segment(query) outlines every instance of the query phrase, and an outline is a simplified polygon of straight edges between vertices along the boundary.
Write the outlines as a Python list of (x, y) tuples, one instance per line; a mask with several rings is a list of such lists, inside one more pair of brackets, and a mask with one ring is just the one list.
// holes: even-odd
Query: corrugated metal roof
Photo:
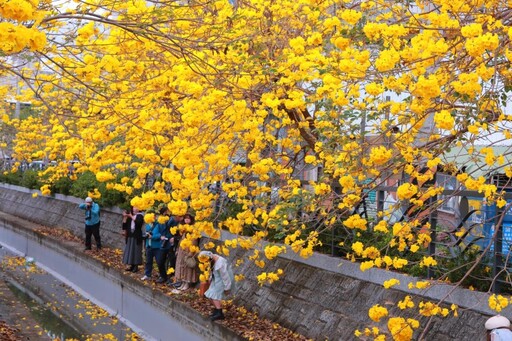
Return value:
[[(468, 146), (454, 147), (452, 148), (441, 156), (440, 157), (444, 164), (453, 164), (459, 169), (463, 170), (473, 177), (477, 178), (481, 176), (487, 177), (492, 174), (504, 172), (504, 168), (512, 165), (512, 146), (472, 145), (466, 145)], [(498, 159), (490, 166), (486, 161), (486, 153), (482, 153), (483, 148), (491, 148), (495, 157), (497, 158), (503, 155), (503, 160), (501, 164)]]

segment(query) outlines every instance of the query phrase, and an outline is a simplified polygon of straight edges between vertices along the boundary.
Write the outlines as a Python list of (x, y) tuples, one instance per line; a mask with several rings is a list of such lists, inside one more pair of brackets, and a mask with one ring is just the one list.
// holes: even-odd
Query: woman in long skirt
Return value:
[[(181, 286), (177, 288), (175, 293), (182, 291), (188, 290), (192, 284), (198, 282), (198, 270), (197, 266), (193, 267), (188, 266), (185, 258), (190, 257), (196, 256), (187, 248), (182, 247), (182, 243), (186, 240), (187, 233), (188, 232), (184, 231), (176, 255), (176, 263), (175, 274), (176, 282), (181, 282)], [(182, 221), (184, 225), (193, 225), (195, 221), (193, 216), (189, 214), (185, 214)], [(196, 246), (198, 245), (198, 240), (192, 240), (191, 243)]]
[(139, 265), (143, 264), (142, 255), (143, 244), (142, 229), (144, 222), (143, 213), (139, 211), (137, 207), (132, 207), (130, 212), (126, 212), (122, 215), (126, 222), (123, 223), (126, 235), (126, 241), (123, 256), (123, 264), (130, 265), (124, 270), (136, 273)]

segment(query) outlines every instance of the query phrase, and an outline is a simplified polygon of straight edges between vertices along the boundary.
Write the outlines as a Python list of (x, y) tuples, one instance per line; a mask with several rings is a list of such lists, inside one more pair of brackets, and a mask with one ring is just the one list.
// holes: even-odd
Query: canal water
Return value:
[[(36, 267), (34, 260), (29, 257), (25, 258), (12, 253), (4, 247), (0, 247), (0, 280), (4, 286), (11, 292), (4, 296), (10, 297), (6, 303), (1, 301), (7, 297), (0, 297), (0, 305), (11, 306), (0, 312), (0, 316), (4, 314), (11, 315), (10, 325), (18, 328), (26, 339), (34, 339), (34, 332), (38, 339), (47, 339), (55, 341), (97, 339), (126, 340), (136, 336), (131, 329), (99, 307), (94, 304), (54, 277), (43, 270)], [(36, 326), (29, 326), (25, 321), (31, 321)]]
[(23, 288), (11, 283), (7, 282), (7, 286), (17, 300), (17, 304), (23, 304), (27, 309), (31, 316), (52, 340), (58, 340), (62, 341), (71, 339), (80, 340), (83, 334), (74, 328), (58, 316), (51, 310), (45, 306), (44, 302), (36, 298), (31, 297), (31, 295), (24, 291)]

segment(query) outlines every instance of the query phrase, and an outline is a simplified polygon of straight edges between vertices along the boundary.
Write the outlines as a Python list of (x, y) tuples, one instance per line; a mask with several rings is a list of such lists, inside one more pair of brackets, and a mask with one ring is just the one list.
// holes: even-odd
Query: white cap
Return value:
[(206, 257), (211, 259), (213, 255), (214, 254), (210, 251), (201, 251), (198, 256), (198, 257), (203, 258), (201, 257)]
[(90, 203), (94, 201), (93, 200), (91, 197), (87, 197), (85, 200), (86, 203)]
[(491, 330), (499, 328), (510, 328), (510, 324), (511, 324), (509, 319), (505, 317), (500, 315), (496, 315), (488, 319), (485, 323), (485, 327), (487, 330)]

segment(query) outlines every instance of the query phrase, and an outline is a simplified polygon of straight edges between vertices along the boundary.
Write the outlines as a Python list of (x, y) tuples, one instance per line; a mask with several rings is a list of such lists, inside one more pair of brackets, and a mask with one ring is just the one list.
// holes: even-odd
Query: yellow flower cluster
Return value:
[(385, 335), (381, 334), (380, 335), (380, 331), (378, 327), (372, 327), (371, 329), (369, 328), (364, 328), (366, 329), (362, 332), (358, 330), (355, 331), (354, 334), (357, 337), (359, 337), (363, 335), (368, 337), (371, 336), (372, 336), (374, 341), (384, 341), (386, 340)]
[(387, 289), (388, 289), (396, 285), (399, 285), (400, 283), (400, 281), (396, 279), (392, 278), (393, 279), (388, 280), (383, 283), (384, 288)]
[(418, 289), (425, 289), (429, 287), (430, 287), (431, 283), (427, 281), (418, 281), (415, 283), (412, 282), (408, 284), (408, 288), (411, 289), (415, 288)]
[[(390, 242), (390, 246), (394, 247), (397, 246), (398, 251), (404, 251), (409, 243), (407, 242), (412, 242), (414, 238), (414, 234), (412, 233), (412, 229), (413, 225), (409, 222), (398, 222), (393, 225), (392, 229), (393, 235), (395, 238)], [(414, 224), (414, 222), (411, 223)]]
[(108, 171), (101, 171), (96, 173), (96, 179), (100, 182), (106, 182), (115, 179), (115, 175)]
[(397, 196), (399, 200), (404, 200), (409, 199), (413, 196), (418, 193), (418, 189), (415, 185), (408, 183), (403, 183), (405, 184), (400, 185), (397, 190)]
[(413, 301), (412, 300), (411, 296), (407, 295), (404, 299), (398, 302), (397, 306), (402, 310), (410, 308), (414, 308), (415, 305)]
[(275, 272), (264, 272), (257, 276), (257, 279), (260, 286), (264, 285), (266, 283), (271, 284), (279, 280), (279, 279), (284, 273), (283, 269), (279, 269)]
[(19, 22), (37, 19), (38, 15), (37, 8), (37, 3), (39, 3), (35, 1), (21, 0), (10, 0), (8, 1), (4, 0), (0, 2), (0, 16), (9, 19), (15, 20)]
[(467, 39), (465, 44), (465, 48), (469, 55), (473, 57), (480, 57), (483, 51), (490, 50), (490, 51), (494, 50), (498, 47), (499, 43), (499, 37), (495, 34), (489, 32), (482, 35), (472, 38)]
[(497, 312), (500, 312), (509, 305), (509, 299), (501, 295), (492, 294), (489, 298), (488, 301), (489, 308)]
[(388, 226), (388, 222), (385, 220), (380, 220), (374, 227), (374, 231), (378, 232), (387, 233), (389, 232)]
[(428, 99), (436, 97), (440, 95), (441, 89), (438, 78), (434, 74), (426, 77), (422, 75), (418, 79), (417, 83), (413, 86), (412, 93), (414, 95), (421, 98)]
[(384, 146), (379, 146), (371, 149), (370, 154), (370, 163), (374, 165), (383, 165), (387, 163), (390, 159), (392, 155), (393, 151), (389, 149)]
[(446, 110), (441, 110), (443, 111), (437, 112), (434, 116), (434, 121), (439, 129), (451, 130), (453, 128), (455, 120), (454, 119), (450, 113)]
[(47, 196), (51, 194), (51, 192), (50, 185), (43, 185), (40, 190), (41, 190), (41, 194), (44, 196)]
[(419, 322), (414, 319), (405, 319), (401, 317), (393, 317), (388, 320), (388, 328), (394, 341), (408, 341), (412, 340), (414, 329), (417, 329), (419, 326)]
[(388, 310), (384, 307), (381, 306), (377, 304), (369, 309), (368, 315), (373, 321), (378, 322), (384, 317), (388, 316)]
[(21, 26), (17, 26), (7, 22), (0, 22), (0, 51), (6, 54), (13, 54), (22, 51), (23, 49), (28, 48), (33, 51), (40, 51), (46, 46), (46, 35), (34, 29)]
[(380, 252), (379, 249), (373, 246), (368, 246), (370, 247), (365, 248), (363, 252), (362, 253), (362, 257), (370, 259), (376, 259), (380, 256)]
[(384, 92), (385, 88), (381, 85), (373, 82), (368, 84), (365, 87), (366, 92), (370, 95), (375, 96), (377, 96)]
[(451, 85), (453, 86), (454, 90), (463, 95), (466, 95), (472, 97), (478, 96), (478, 94), (482, 92), (482, 87), (480, 83), (479, 75), (475, 73), (462, 73), (458, 76), (458, 80), (452, 82)]
[(230, 251), (229, 248), (228, 248), (223, 245), (220, 245), (216, 247), (216, 251), (217, 253), (225, 256), (229, 256), (230, 255)]
[(354, 214), (346, 219), (347, 220), (343, 221), (343, 225), (351, 229), (357, 229), (365, 231), (367, 228), (367, 221), (358, 214)]
[(323, 195), (327, 194), (331, 192), (331, 187), (327, 184), (323, 183), (319, 183), (314, 186), (314, 191), (316, 195)]
[(396, 257), (392, 258), (388, 256), (383, 256), (385, 257), (377, 257), (373, 262), (374, 265), (378, 267), (384, 267), (384, 265), (386, 269), (390, 269), (392, 267), (396, 269), (400, 269), (407, 265), (408, 264), (408, 260), (401, 258)]
[(435, 266), (437, 265), (437, 261), (431, 256), (424, 256), (420, 262), (420, 267), (426, 267)]
[(374, 261), (365, 261), (360, 264), (360, 270), (363, 272), (369, 269), (373, 268), (374, 264), (375, 265)]
[(355, 10), (350, 9), (346, 9), (339, 12), (342, 12), (337, 14), (341, 17), (342, 21), (343, 20), (349, 24), (354, 25), (360, 20), (363, 15), (364, 14), (360, 12)]
[(442, 308), (437, 304), (435, 304), (431, 302), (420, 302), (419, 305), (419, 311), (421, 315), (429, 317), (430, 316), (441, 315), (445, 317), (449, 314), (449, 310), (446, 308)]
[(463, 37), (468, 38), (476, 37), (482, 35), (483, 33), (482, 25), (479, 23), (471, 23), (461, 28), (461, 33)]
[(355, 255), (361, 256), (363, 252), (364, 248), (364, 244), (362, 242), (358, 241), (356, 242), (355, 242), (351, 245), (351, 249), (357, 254)]
[(453, 313), (454, 317), (458, 317), (458, 306), (454, 304), (453, 303), (450, 307), (450, 309)]
[(271, 260), (278, 256), (279, 254), (287, 252), (286, 251), (286, 247), (284, 246), (273, 245), (269, 245), (265, 247), (264, 252), (266, 258), (270, 260)]
[(157, 219), (157, 222), (160, 224), (165, 224), (169, 219), (169, 217), (164, 215), (159, 215)]
[(144, 215), (144, 219), (145, 223), (150, 224), (154, 222), (155, 222), (155, 214), (153, 213), (147, 213)]

